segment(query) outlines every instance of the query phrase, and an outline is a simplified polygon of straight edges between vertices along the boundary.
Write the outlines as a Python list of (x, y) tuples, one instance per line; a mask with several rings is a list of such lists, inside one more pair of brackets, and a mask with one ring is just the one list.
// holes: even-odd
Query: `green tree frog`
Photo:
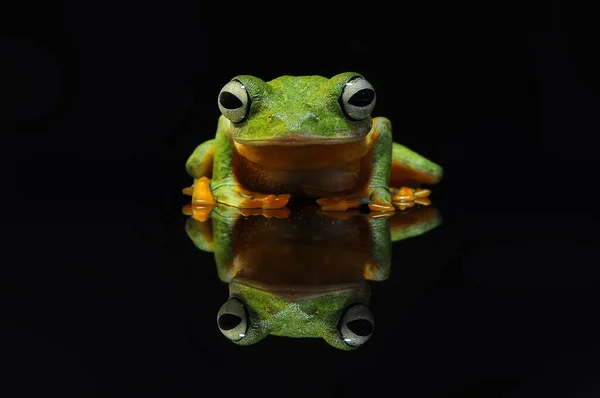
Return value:
[(342, 211), (366, 205), (373, 211), (394, 211), (396, 206), (402, 209), (417, 203), (428, 205), (430, 190), (421, 187), (438, 183), (442, 176), (442, 167), (400, 144), (393, 142), (391, 124), (386, 117), (371, 117), (376, 101), (376, 94), (372, 85), (359, 73), (347, 72), (328, 78), (317, 76), (283, 76), (267, 82), (253, 76), (239, 75), (224, 85), (218, 96), (218, 106), (221, 112), (215, 137), (199, 145), (186, 162), (186, 170), (194, 179), (193, 186), (183, 190), (192, 197), (193, 205), (210, 205), (220, 203), (239, 208), (277, 209), (285, 207), (292, 195), (314, 198), (323, 210)]

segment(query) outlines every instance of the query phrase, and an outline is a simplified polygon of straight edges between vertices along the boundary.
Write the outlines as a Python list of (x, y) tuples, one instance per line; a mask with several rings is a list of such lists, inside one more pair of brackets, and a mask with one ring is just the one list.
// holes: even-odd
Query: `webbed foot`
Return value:
[(376, 188), (372, 190), (370, 197), (369, 207), (371, 211), (386, 212), (394, 212), (394, 207), (391, 202), (391, 194), (388, 189), (380, 188)]
[(391, 195), (388, 189), (380, 188), (374, 188), (369, 195), (364, 195), (358, 194), (341, 197), (325, 198), (318, 199), (317, 202), (322, 211), (344, 211), (357, 208), (362, 204), (367, 203), (371, 211), (384, 212), (394, 212), (394, 207), (391, 202)]
[(243, 209), (280, 209), (286, 206), (291, 197), (291, 194), (282, 194), (278, 195), (272, 194), (263, 194), (249, 191), (237, 186), (223, 186), (216, 189), (213, 193), (217, 202)]
[(281, 208), (271, 209), (266, 209), (250, 208), (240, 209), (240, 213), (244, 216), (248, 217), (249, 216), (262, 216), (268, 219), (273, 218), (285, 219), (289, 217), (290, 213), (289, 209), (286, 207)]
[(228, 185), (219, 187), (215, 190), (211, 190), (210, 183), (210, 179), (206, 177), (202, 177), (195, 181), (193, 187), (187, 187), (182, 190), (183, 194), (192, 196), (191, 206), (195, 208), (200, 207), (214, 207), (217, 203), (221, 203), (242, 209), (283, 209), (291, 198), (291, 194), (282, 194), (278, 195), (257, 193), (246, 190), (236, 185)]
[(182, 193), (186, 195), (192, 196), (191, 203), (185, 205), (182, 210), (183, 214), (190, 215), (198, 221), (204, 222), (208, 219), (210, 214), (216, 203), (209, 186), (211, 180), (206, 177), (202, 177), (195, 181), (194, 186), (183, 188)]
[(359, 199), (355, 197), (334, 197), (332, 198), (323, 198), (317, 199), (317, 204), (320, 206), (322, 211), (345, 211), (349, 209), (354, 209), (359, 207), (361, 203)]
[(212, 206), (216, 204), (215, 198), (210, 190), (210, 179), (207, 177), (201, 177), (194, 182), (192, 194), (192, 205), (197, 206)]
[(431, 194), (431, 190), (427, 189), (419, 188), (402, 187), (398, 188), (391, 188), (389, 189), (394, 206), (395, 206), (401, 210), (412, 207), (416, 204), (424, 206), (428, 206), (432, 203), (428, 196)]
[(216, 204), (215, 198), (212, 194), (210, 187), (210, 179), (206, 177), (202, 177), (195, 181), (192, 187), (187, 187), (182, 190), (182, 193), (188, 195), (192, 196), (191, 204), (194, 206), (212, 206)]

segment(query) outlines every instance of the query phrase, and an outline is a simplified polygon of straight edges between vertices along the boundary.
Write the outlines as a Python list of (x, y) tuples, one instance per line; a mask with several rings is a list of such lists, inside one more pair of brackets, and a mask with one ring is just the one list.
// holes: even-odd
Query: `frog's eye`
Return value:
[(246, 311), (242, 302), (238, 299), (234, 298), (229, 298), (221, 307), (217, 316), (217, 322), (219, 329), (224, 336), (233, 341), (238, 341), (245, 337), (248, 326), (248, 320)]
[(218, 105), (222, 114), (233, 123), (240, 123), (246, 118), (250, 105), (250, 98), (245, 86), (239, 80), (232, 80), (223, 87), (220, 92), (218, 98)]
[(374, 89), (368, 81), (361, 77), (357, 76), (349, 80), (344, 86), (341, 94), (339, 98), (340, 105), (347, 117), (357, 121), (367, 118), (373, 110), (376, 102), (376, 97)]
[(339, 331), (344, 342), (350, 346), (355, 347), (362, 345), (370, 338), (374, 330), (374, 321), (372, 315), (367, 306), (360, 304), (356, 304), (347, 309), (341, 318), (339, 325)]

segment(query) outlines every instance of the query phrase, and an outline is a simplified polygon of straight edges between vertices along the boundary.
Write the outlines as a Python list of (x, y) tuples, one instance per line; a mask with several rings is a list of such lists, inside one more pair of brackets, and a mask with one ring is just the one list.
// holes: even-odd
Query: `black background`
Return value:
[[(595, 186), (596, 147), (593, 139), (598, 132), (597, 24), (592, 10), (556, 2), (443, 5), (427, 2), (347, 4), (325, 8), (324, 4), (295, 3), (266, 6), (192, 2), (148, 3), (22, 2), (15, 9), (2, 11), (0, 124), (2, 145), (4, 257), (2, 263), (4, 343), (2, 360), (9, 369), (1, 388), (16, 387), (23, 397), (40, 390), (78, 396), (190, 396), (222, 394), (340, 396), (390, 393), (417, 396), (589, 397), (599, 393), (597, 302), (598, 273)], [(225, 339), (215, 326), (216, 311), (227, 296), (227, 286), (218, 281), (212, 255), (198, 251), (184, 233), (181, 188), (190, 184), (183, 164), (196, 145), (214, 135), (218, 114), (216, 96), (222, 86), (236, 74), (252, 74), (267, 80), (286, 74), (332, 76), (343, 71), (358, 71), (377, 89), (378, 101), (374, 114), (391, 118), (395, 139), (441, 164), (447, 174), (432, 196), (445, 221), (437, 230), (395, 246), (392, 278), (373, 286), (371, 309), (378, 324), (374, 337), (356, 352), (339, 352), (320, 340), (299, 340), (271, 337), (252, 347), (237, 347)]]

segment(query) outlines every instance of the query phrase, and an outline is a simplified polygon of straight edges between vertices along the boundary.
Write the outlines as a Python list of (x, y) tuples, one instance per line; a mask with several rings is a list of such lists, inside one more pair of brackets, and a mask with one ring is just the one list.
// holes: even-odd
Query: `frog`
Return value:
[(186, 161), (186, 170), (193, 179), (193, 184), (182, 191), (191, 196), (191, 204), (199, 206), (209, 206), (219, 202), (237, 208), (276, 209), (285, 207), (293, 196), (315, 200), (324, 211), (342, 211), (368, 207), (369, 211), (391, 212), (418, 204), (425, 206), (430, 204), (431, 186), (440, 182), (444, 172), (441, 166), (403, 145), (393, 141), (391, 120), (382, 116), (372, 116), (377, 98), (373, 85), (361, 74), (354, 72), (342, 72), (330, 78), (317, 75), (294, 76), (286, 75), (267, 81), (253, 75), (238, 75), (226, 83), (219, 92), (217, 104), (220, 112), (215, 136), (197, 146)]
[(185, 224), (186, 233), (196, 247), (205, 252), (213, 253), (219, 280), (228, 284), (228, 297), (217, 311), (217, 328), (229, 340), (237, 345), (246, 346), (261, 342), (268, 336), (321, 339), (333, 347), (345, 351), (355, 350), (369, 341), (375, 331), (375, 319), (369, 307), (372, 292), (371, 283), (383, 282), (390, 277), (392, 265), (392, 244), (422, 235), (442, 224), (441, 213), (432, 206), (425, 207), (417, 206), (405, 212), (363, 212), (353, 209), (346, 212), (322, 211), (316, 203), (289, 206), (284, 209), (241, 209), (222, 204), (213, 207), (207, 219), (202, 221), (191, 214)]

